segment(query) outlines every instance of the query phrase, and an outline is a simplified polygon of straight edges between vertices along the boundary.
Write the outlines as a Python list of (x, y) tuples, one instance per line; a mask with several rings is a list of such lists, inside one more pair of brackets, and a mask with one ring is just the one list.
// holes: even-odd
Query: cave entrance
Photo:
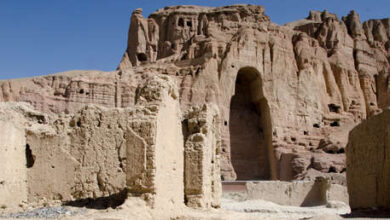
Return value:
[(263, 94), (262, 85), (262, 81), (259, 73), (255, 68), (247, 67), (239, 70), (235, 84), (235, 93), (231, 99), (230, 108), (230, 121), (229, 125), (231, 161), (238, 180), (267, 180), (271, 179), (268, 148), (271, 146), (271, 124), (269, 108), (266, 100)]

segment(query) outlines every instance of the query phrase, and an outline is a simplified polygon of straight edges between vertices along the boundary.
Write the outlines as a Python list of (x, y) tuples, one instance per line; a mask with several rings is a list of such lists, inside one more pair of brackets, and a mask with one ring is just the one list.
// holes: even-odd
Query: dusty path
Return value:
[(268, 201), (256, 200), (238, 201), (226, 199), (223, 199), (221, 209), (215, 209), (204, 211), (191, 209), (184, 207), (174, 210), (153, 210), (146, 206), (143, 200), (135, 199), (131, 199), (121, 206), (115, 209), (111, 209), (101, 210), (71, 207), (50, 207), (30, 210), (28, 211), (4, 215), (0, 216), (0, 219), (37, 219), (35, 220), (43, 219), (80, 220), (175, 220), (304, 220), (308, 219), (317, 220), (331, 220), (346, 219), (361, 220), (390, 219), (385, 216), (389, 213), (384, 213), (380, 216), (359, 217), (361, 215), (347, 216), (341, 217), (340, 215), (346, 214), (350, 212), (349, 206), (339, 202), (332, 202), (330, 208), (325, 206), (307, 207), (282, 206)]

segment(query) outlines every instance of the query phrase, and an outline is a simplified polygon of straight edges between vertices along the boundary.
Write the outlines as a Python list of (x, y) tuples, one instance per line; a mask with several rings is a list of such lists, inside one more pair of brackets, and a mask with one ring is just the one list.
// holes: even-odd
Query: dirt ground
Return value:
[(307, 207), (282, 206), (270, 202), (258, 200), (254, 200), (238, 202), (233, 200), (223, 199), (221, 209), (203, 210), (197, 210), (181, 207), (174, 210), (150, 209), (143, 200), (136, 198), (130, 198), (121, 206), (114, 209), (110, 208), (101, 210), (76, 207), (61, 206), (57, 207), (49, 207), (38, 209), (27, 210), (23, 212), (3, 214), (0, 218), (7, 219), (50, 219), (73, 220), (142, 220), (237, 220), (299, 220), (303, 219), (324, 220), (350, 219), (359, 220), (367, 219), (371, 220), (376, 219), (389, 219), (390, 213), (364, 212), (359, 212), (349, 216), (350, 211), (349, 206), (340, 202), (330, 202), (327, 206)]

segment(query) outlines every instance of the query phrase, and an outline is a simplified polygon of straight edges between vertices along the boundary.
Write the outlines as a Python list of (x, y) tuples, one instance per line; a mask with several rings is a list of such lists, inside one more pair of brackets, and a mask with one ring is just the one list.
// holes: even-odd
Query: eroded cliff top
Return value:
[(208, 13), (222, 13), (243, 12), (247, 12), (260, 14), (264, 14), (265, 11), (263, 6), (258, 5), (240, 4), (234, 4), (236, 5), (232, 5), (220, 7), (210, 7), (191, 5), (184, 5), (168, 6), (162, 9), (160, 9), (152, 13), (150, 16), (159, 15), (167, 15), (173, 13), (191, 14)]

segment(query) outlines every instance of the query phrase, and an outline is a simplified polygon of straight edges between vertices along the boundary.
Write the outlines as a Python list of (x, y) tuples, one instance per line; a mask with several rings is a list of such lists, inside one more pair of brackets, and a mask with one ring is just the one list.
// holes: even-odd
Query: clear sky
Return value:
[(185, 4), (209, 6), (218, 6), (241, 3), (262, 5), (273, 22), (281, 24), (307, 17), (309, 10), (327, 10), (342, 16), (346, 15), (352, 9), (356, 10), (361, 16), (362, 20), (373, 18), (379, 18), (390, 17), (390, 0), (256, 0), (111, 0), (0, 0), (0, 79), (18, 78), (42, 75), (76, 69), (89, 69), (109, 71), (116, 68), (126, 47), (128, 30), (132, 11), (137, 8), (143, 8), (145, 17), (157, 9), (170, 5), (181, 5)]

